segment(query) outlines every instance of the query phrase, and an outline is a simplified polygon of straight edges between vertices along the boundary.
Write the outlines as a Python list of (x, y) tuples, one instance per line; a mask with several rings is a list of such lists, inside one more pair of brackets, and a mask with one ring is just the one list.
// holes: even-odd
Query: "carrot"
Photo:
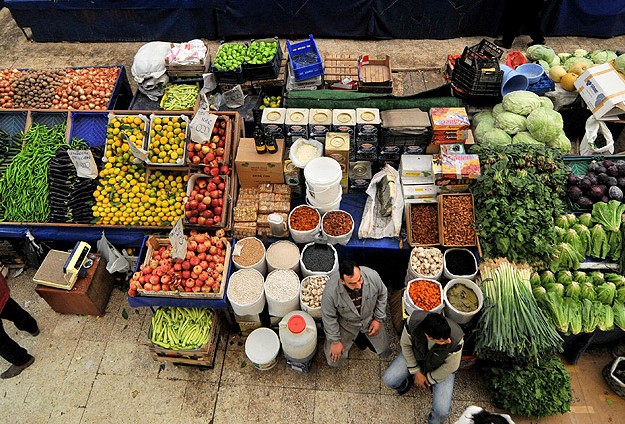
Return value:
[(440, 305), (441, 301), (441, 295), (439, 286), (432, 282), (425, 280), (418, 280), (410, 284), (409, 295), (415, 306), (423, 310), (429, 311)]

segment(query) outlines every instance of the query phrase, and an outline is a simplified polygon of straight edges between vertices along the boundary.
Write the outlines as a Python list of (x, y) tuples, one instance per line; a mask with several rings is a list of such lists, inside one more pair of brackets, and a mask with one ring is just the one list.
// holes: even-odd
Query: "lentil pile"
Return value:
[(264, 289), (264, 279), (262, 275), (254, 269), (244, 269), (236, 272), (231, 275), (228, 285), (228, 296), (231, 301), (241, 305), (247, 305), (252, 303), (259, 299)]
[(239, 240), (235, 246), (235, 252), (238, 246), (241, 246), (240, 255), (233, 255), (233, 261), (238, 265), (244, 267), (255, 265), (262, 259), (265, 252), (264, 246), (262, 245), (261, 241), (255, 238), (247, 238), (245, 239)]
[(298, 276), (294, 271), (290, 270), (277, 269), (268, 274), (265, 284), (265, 292), (267, 297), (279, 302), (284, 302), (293, 299), (298, 296), (300, 288), (300, 282)]
[(434, 245), (439, 243), (438, 214), (438, 208), (437, 204), (412, 204), (410, 216), (412, 239), (414, 243), (424, 245)]
[(315, 229), (318, 225), (320, 220), (319, 213), (313, 208), (306, 206), (301, 206), (294, 209), (291, 214), (289, 220), (289, 225), (291, 229), (298, 231), (309, 231)]
[(307, 269), (314, 272), (328, 272), (332, 270), (334, 266), (335, 258), (334, 251), (328, 245), (312, 244), (305, 248), (302, 255), (302, 262)]
[(267, 250), (267, 262), (273, 267), (277, 269), (289, 269), (298, 263), (300, 254), (299, 248), (293, 243), (286, 241), (280, 241), (272, 244)]
[(310, 276), (305, 278), (302, 282), (301, 301), (309, 307), (312, 308), (320, 308), (320, 304), (322, 297), (323, 291), (327, 282), (329, 279), (329, 277), (325, 275), (321, 276)]
[(352, 230), (353, 226), (353, 221), (351, 217), (348, 213), (341, 211), (332, 211), (324, 215), (323, 222), (323, 229), (328, 235), (333, 236), (341, 236), (347, 234)]
[(474, 215), (472, 195), (443, 195), (442, 205), (443, 210), (442, 214), (443, 240), (445, 246), (470, 246), (476, 244), (476, 233), (474, 223)]

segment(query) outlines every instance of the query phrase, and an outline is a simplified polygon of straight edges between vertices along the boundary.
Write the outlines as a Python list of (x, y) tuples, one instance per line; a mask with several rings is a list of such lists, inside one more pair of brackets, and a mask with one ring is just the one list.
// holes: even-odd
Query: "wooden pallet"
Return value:
[(392, 71), (390, 61), (390, 56), (386, 55), (384, 59), (369, 59), (369, 64), (361, 64), (359, 68), (359, 73), (360, 91), (375, 93), (392, 93)]
[(323, 60), (324, 64), (324, 80), (326, 88), (332, 88), (333, 83), (338, 83), (348, 78), (355, 82), (353, 90), (357, 90), (359, 81), (358, 72), (359, 57), (352, 55), (326, 55)]

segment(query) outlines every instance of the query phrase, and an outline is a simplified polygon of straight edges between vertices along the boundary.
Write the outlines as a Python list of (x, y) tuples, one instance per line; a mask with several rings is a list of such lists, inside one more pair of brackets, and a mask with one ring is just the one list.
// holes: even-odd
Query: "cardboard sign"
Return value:
[(140, 160), (141, 161), (146, 162), (148, 159), (148, 152), (144, 150), (139, 148), (132, 142), (129, 139), (125, 138), (127, 143), (128, 143), (130, 151), (135, 158)]
[(200, 144), (205, 144), (211, 139), (213, 128), (217, 119), (217, 115), (209, 113), (209, 111), (203, 109), (199, 109), (190, 123), (191, 135), (191, 140)]
[(97, 166), (93, 157), (91, 150), (68, 150), (67, 152), (75, 167), (77, 172), (77, 176), (84, 178), (95, 179), (98, 175)]
[(181, 216), (175, 223), (173, 228), (169, 234), (169, 240), (172, 246), (172, 258), (177, 259), (185, 259), (187, 251), (187, 243), (186, 239), (184, 235), (184, 230)]

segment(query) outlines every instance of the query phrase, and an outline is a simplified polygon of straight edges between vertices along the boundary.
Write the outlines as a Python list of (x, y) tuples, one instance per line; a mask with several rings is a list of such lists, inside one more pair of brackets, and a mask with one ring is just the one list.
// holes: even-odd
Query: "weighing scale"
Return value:
[(93, 265), (93, 256), (90, 252), (91, 246), (87, 243), (83, 241), (78, 241), (70, 253), (57, 250), (50, 250), (34, 277), (33, 280), (39, 284), (66, 290), (71, 290), (74, 286), (75, 282), (80, 278), (84, 278), (88, 269)]

